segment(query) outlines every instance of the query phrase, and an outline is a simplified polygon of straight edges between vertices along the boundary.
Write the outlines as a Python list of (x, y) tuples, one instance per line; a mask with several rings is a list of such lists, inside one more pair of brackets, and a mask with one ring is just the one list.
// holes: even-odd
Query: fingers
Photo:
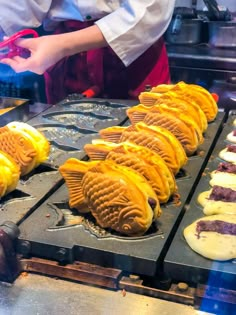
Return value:
[(18, 56), (16, 56), (12, 58), (5, 58), (1, 60), (1, 63), (8, 65), (16, 72), (22, 72), (27, 71), (27, 65), (25, 63), (26, 60), (25, 59)]
[(33, 42), (31, 42), (35, 40), (36, 39), (28, 38), (30, 39), (26, 39), (20, 38), (22, 39), (18, 39), (14, 42), (15, 44), (16, 45), (20, 47), (25, 48), (31, 50)]
[(16, 56), (12, 58), (5, 58), (1, 60), (1, 63), (7, 64), (8, 65), (17, 73), (28, 71), (30, 71), (40, 75), (44, 73), (44, 69), (36, 64), (35, 63), (33, 59), (31, 58), (26, 59), (19, 56)]

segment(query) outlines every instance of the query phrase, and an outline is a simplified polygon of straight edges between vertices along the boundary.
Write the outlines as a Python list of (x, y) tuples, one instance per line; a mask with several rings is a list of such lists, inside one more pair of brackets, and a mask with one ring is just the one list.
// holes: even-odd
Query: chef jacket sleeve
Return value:
[(167, 28), (173, 13), (175, 0), (127, 0), (117, 9), (113, 12), (97, 21), (96, 23), (102, 32), (109, 45), (123, 62), (127, 66), (128, 66), (161, 37)]
[(9, 36), (18, 31), (25, 28), (35, 28), (39, 27), (49, 11), (51, 6), (52, 0), (34, 0), (29, 2), (28, 0), (19, 0), (21, 1), (15, 0), (14, 1), (8, 0), (0, 0), (1, 7), (0, 18), (0, 26), (5, 35)]

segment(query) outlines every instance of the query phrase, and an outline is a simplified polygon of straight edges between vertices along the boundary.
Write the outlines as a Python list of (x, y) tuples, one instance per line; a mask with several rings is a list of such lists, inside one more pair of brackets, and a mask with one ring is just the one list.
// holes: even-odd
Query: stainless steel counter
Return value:
[(0, 315), (81, 315), (100, 315), (107, 314), (114, 315), (118, 314), (127, 315), (137, 314), (144, 315), (155, 315), (159, 314), (164, 315), (171, 315), (175, 314), (184, 315), (190, 315), (211, 314), (199, 311), (190, 306), (174, 303), (154, 298), (122, 291), (114, 291), (90, 286), (86, 285), (38, 275), (26, 273), (17, 278), (14, 284), (4, 283), (0, 283)]

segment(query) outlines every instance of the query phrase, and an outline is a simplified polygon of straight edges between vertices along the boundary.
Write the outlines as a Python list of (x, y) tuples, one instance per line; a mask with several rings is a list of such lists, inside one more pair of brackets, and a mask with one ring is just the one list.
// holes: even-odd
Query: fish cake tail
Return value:
[(82, 182), (84, 176), (90, 167), (92, 162), (86, 162), (78, 160), (74, 158), (69, 158), (64, 164), (59, 167), (59, 170), (66, 183), (69, 193), (69, 204), (71, 208), (75, 208), (81, 212), (88, 212), (90, 211), (86, 208), (83, 210), (86, 203), (84, 198)]
[(140, 103), (146, 106), (152, 107), (154, 104), (155, 106), (155, 104), (157, 100), (160, 96), (160, 94), (151, 92), (141, 92), (139, 96), (139, 99)]
[(143, 121), (146, 114), (150, 109), (150, 107), (145, 106), (141, 104), (141, 105), (130, 107), (132, 108), (127, 109), (126, 113), (129, 118), (131, 122), (131, 124), (135, 124), (141, 121)]
[(94, 161), (95, 160), (105, 160), (108, 154), (111, 150), (112, 149), (107, 146), (99, 144), (85, 144), (84, 149), (86, 153), (90, 159), (90, 160)]
[(112, 127), (110, 127), (103, 129), (102, 128), (99, 132), (99, 136), (100, 134), (101, 138), (107, 141), (113, 142), (115, 143), (119, 143), (119, 141), (124, 130), (126, 130), (126, 127), (116, 126)]

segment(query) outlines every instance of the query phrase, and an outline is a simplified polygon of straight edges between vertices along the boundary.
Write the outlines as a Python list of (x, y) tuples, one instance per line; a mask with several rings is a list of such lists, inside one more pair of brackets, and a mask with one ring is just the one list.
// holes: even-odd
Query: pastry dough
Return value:
[(185, 228), (183, 232), (185, 239), (188, 244), (194, 251), (203, 256), (210, 259), (224, 261), (234, 259), (236, 258), (236, 235), (228, 234), (224, 234), (212, 231), (204, 231), (198, 232), (198, 226), (199, 222), (207, 222), (212, 223), (229, 224), (232, 229), (232, 225), (236, 227), (236, 215), (224, 214), (224, 215), (220, 214), (201, 218), (197, 220), (190, 225)]
[(236, 214), (236, 202), (229, 202), (218, 200), (213, 200), (209, 199), (212, 190), (207, 190), (209, 191), (205, 191), (199, 194), (198, 198), (198, 202), (203, 208), (203, 212), (205, 215), (222, 214)]

